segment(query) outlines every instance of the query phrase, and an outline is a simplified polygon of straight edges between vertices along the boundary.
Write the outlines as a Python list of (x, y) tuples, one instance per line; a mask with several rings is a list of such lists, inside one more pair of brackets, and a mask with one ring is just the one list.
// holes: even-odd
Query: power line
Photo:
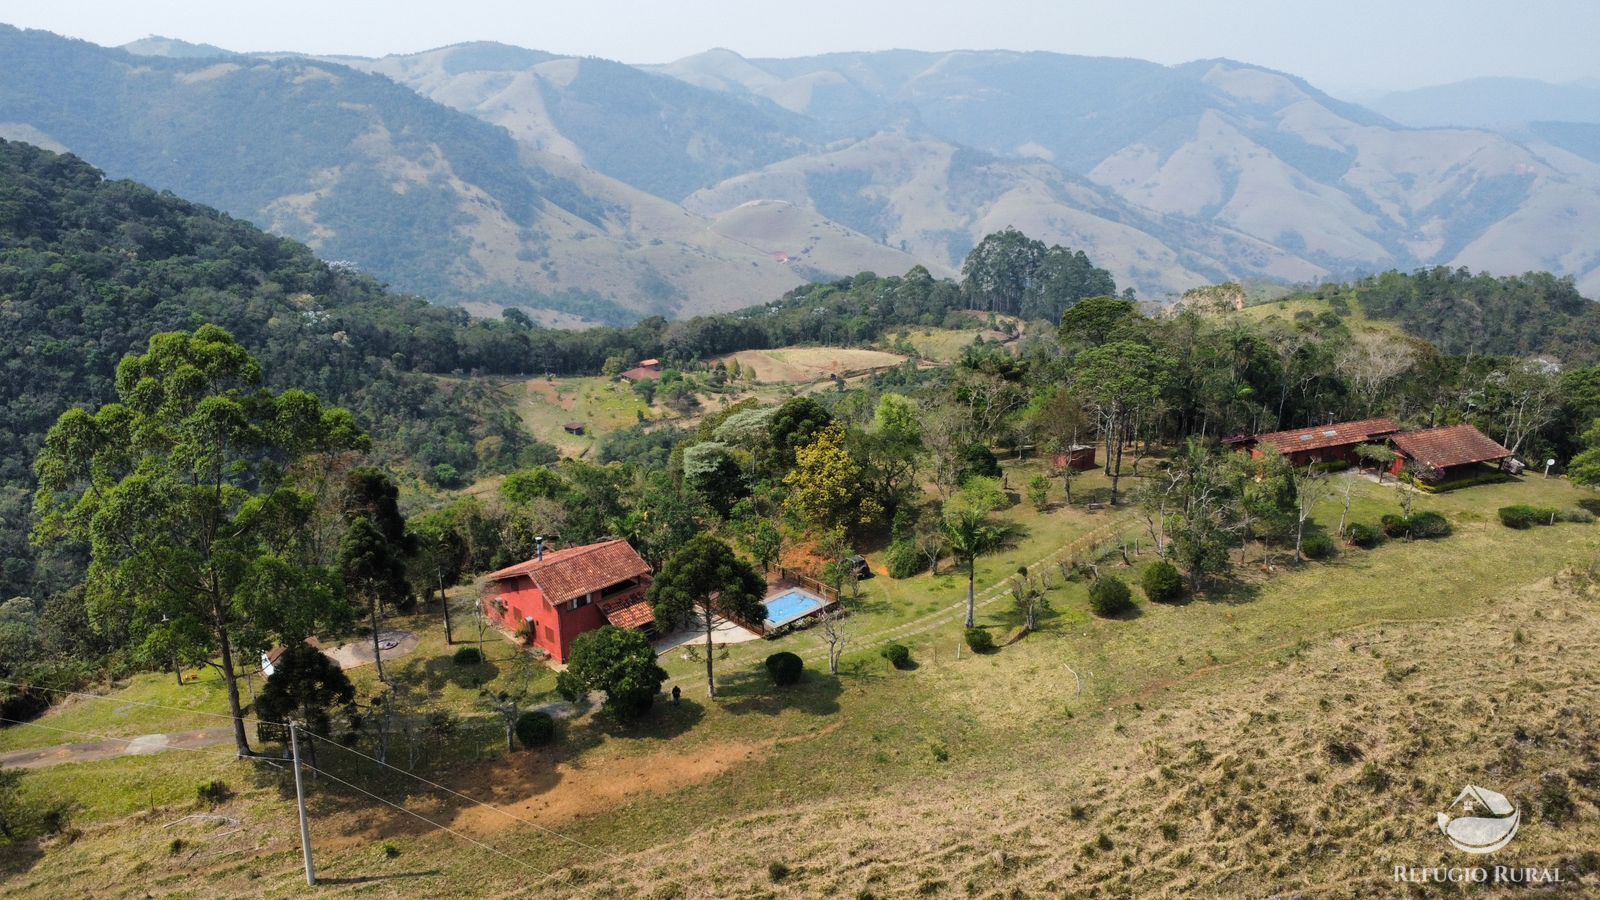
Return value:
[(353, 748), (340, 744), (325, 736), (300, 728), (301, 732), (358, 756), (408, 776), (433, 788), (474, 804), (497, 812), (506, 817), (588, 850), (606, 855), (616, 859), (622, 859), (620, 855), (567, 836), (545, 826), (518, 816), (499, 807), (461, 793), (402, 768), (371, 756)]
[(561, 881), (571, 887), (569, 872), (567, 879), (559, 879), (552, 873), (457, 831), (356, 785), (309, 764), (303, 764), (306, 768), (411, 816), (437, 829), (442, 830), (519, 865), (553, 880)]
[[(585, 849), (618, 860), (625, 859), (620, 854), (576, 839), (498, 807), (456, 791), (404, 769), (385, 762), (327, 737), (302, 728), (303, 733), (353, 754), (411, 777), (433, 788), (498, 813), (508, 818)], [(191, 713), (233, 721), (234, 716), (142, 701), (130, 701), (84, 692), (52, 688), (0, 679), (0, 683), (20, 687), (36, 687), (42, 690), (104, 702), (118, 702), (177, 712)], [(132, 743), (131, 739), (127, 739), (87, 732), (75, 732), (27, 722), (20, 723), (57, 731)], [(241, 721), (261, 721), (254, 716), (237, 717)], [(197, 750), (209, 750), (214, 748), (179, 748), (174, 749)], [(687, 888), (687, 884), (668, 878), (673, 882)], [(279, 757), (264, 757), (271, 760)]]

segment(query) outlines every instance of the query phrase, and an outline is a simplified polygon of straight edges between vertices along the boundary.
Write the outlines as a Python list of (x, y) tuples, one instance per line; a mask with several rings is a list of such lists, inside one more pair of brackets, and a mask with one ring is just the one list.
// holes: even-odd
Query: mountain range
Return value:
[(1600, 251), (1587, 236), (1600, 224), (1600, 127), (1579, 121), (1522, 123), (1516, 129), (1409, 127), (1377, 111), (1335, 99), (1294, 76), (1224, 59), (1168, 66), (1137, 60), (998, 51), (845, 53), (792, 59), (749, 59), (718, 49), (660, 66), (637, 66), (482, 42), (381, 58), (240, 54), (156, 37), (120, 49), (0, 28), (0, 135), (73, 151), (99, 167), (192, 197), (310, 243), (325, 258), (349, 261), (403, 289), (482, 313), (517, 305), (558, 326), (748, 307), (805, 281), (921, 266), (950, 275), (982, 236), (1008, 226), (1085, 252), (1146, 298), (1159, 299), (1200, 284), (1240, 278), (1300, 282), (1353, 272), (1447, 264), (1506, 274), (1541, 269), (1572, 276), (1587, 295), (1600, 294)]

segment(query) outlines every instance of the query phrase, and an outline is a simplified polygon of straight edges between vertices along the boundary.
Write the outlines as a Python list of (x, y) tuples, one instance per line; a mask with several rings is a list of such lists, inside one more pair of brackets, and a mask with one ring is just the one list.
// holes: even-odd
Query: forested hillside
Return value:
[(379, 456), (424, 470), (445, 462), (465, 472), (541, 458), (486, 386), (432, 379), (413, 370), (451, 371), (457, 332), (465, 332), (466, 315), (388, 293), (369, 278), (335, 271), (298, 243), (266, 234), (253, 226), (134, 183), (108, 180), (82, 160), (0, 140), (0, 352), (0, 553), (5, 559), (0, 594), (27, 594), (33, 577), (26, 537), (32, 461), (47, 427), (68, 407), (111, 401), (115, 368), (122, 356), (144, 348), (152, 334), (218, 323), (233, 332), (262, 362), (271, 385), (303, 387), (354, 412), (374, 436)]

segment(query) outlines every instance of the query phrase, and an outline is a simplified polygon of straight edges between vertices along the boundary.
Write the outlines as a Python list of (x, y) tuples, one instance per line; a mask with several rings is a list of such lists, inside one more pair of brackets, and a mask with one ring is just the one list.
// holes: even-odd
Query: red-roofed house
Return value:
[(1337, 423), (1252, 436), (1243, 436), (1227, 439), (1224, 443), (1238, 450), (1247, 450), (1257, 457), (1268, 447), (1274, 448), (1287, 457), (1296, 467), (1331, 461), (1358, 462), (1354, 449), (1361, 444), (1380, 442), (1400, 431), (1392, 419), (1382, 417), (1349, 422)]
[(573, 640), (579, 635), (608, 623), (641, 630), (654, 626), (654, 617), (644, 595), (651, 581), (651, 568), (626, 541), (613, 540), (554, 551), (541, 551), (538, 557), (489, 574), (483, 600), (485, 614), (514, 629), (527, 625), (534, 645), (546, 650), (557, 663), (565, 663)]
[(1436, 483), (1454, 477), (1469, 476), (1483, 464), (1490, 463), (1500, 466), (1513, 457), (1512, 452), (1471, 425), (1463, 424), (1395, 434), (1390, 440), (1398, 455), (1391, 468), (1392, 473), (1398, 475), (1408, 468), (1419, 478)]

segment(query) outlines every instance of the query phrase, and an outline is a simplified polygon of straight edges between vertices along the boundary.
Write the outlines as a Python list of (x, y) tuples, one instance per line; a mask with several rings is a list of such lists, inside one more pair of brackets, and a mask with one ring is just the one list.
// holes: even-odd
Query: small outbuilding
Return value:
[(581, 436), (585, 434), (585, 425), (580, 422), (570, 422), (563, 425), (563, 429), (566, 433), (577, 436)]
[(638, 366), (623, 372), (618, 377), (623, 380), (632, 383), (650, 380), (659, 380), (662, 376), (662, 365), (659, 359), (652, 358), (641, 361)]
[(1058, 472), (1069, 470), (1076, 471), (1085, 471), (1096, 467), (1096, 449), (1095, 445), (1075, 444), (1069, 447), (1063, 452), (1058, 452), (1052, 456), (1051, 467)]
[(1471, 425), (1463, 424), (1395, 434), (1390, 440), (1398, 456), (1389, 470), (1396, 476), (1409, 469), (1420, 480), (1435, 484), (1469, 477), (1484, 472), (1486, 466), (1508, 470), (1515, 461), (1512, 452)]

